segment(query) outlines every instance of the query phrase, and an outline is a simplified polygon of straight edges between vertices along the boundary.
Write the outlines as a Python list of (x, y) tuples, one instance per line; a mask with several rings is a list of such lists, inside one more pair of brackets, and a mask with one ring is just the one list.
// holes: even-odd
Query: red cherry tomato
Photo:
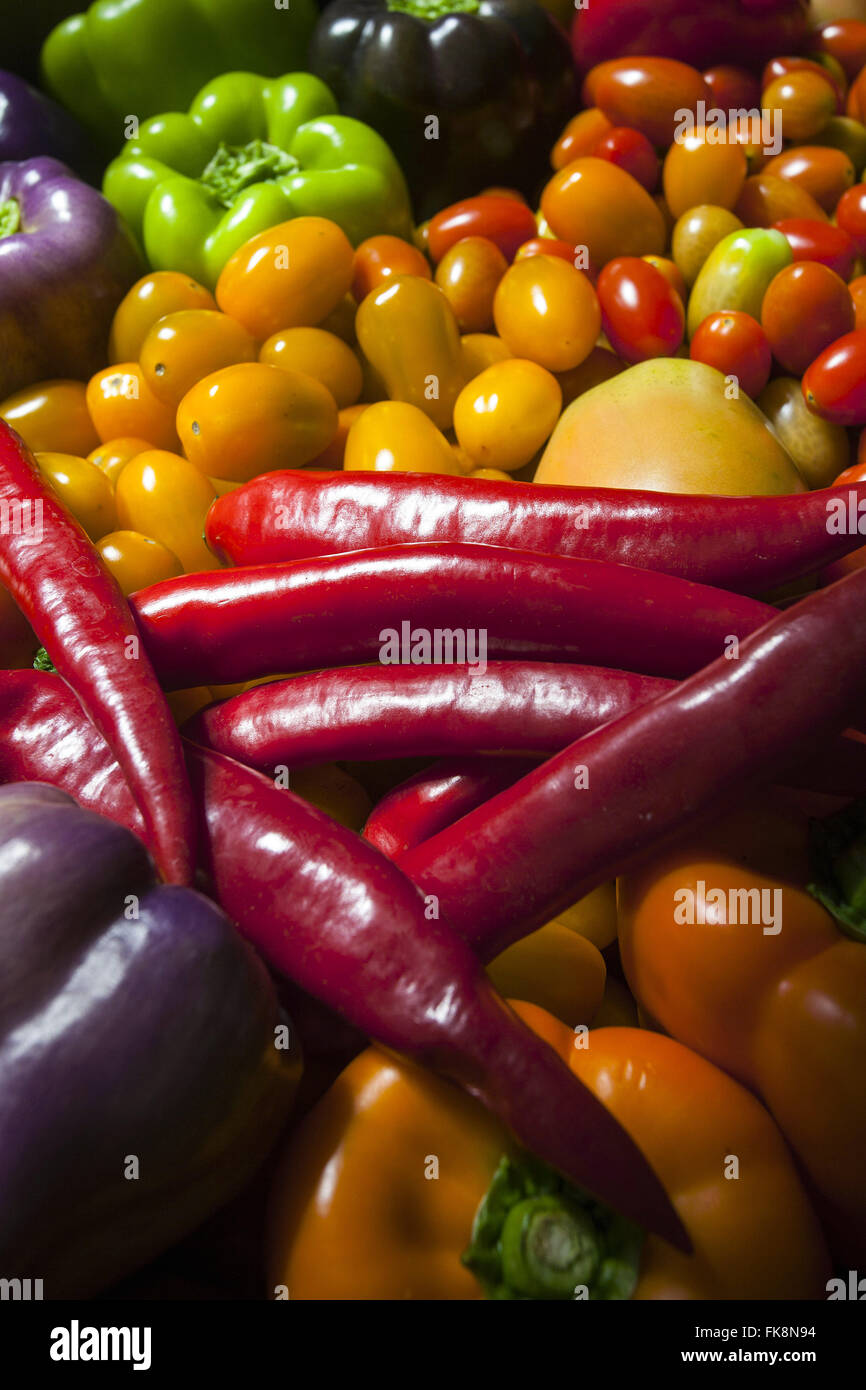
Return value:
[(725, 111), (743, 109), (760, 109), (761, 87), (755, 75), (743, 68), (726, 65), (719, 65), (704, 71), (702, 75), (712, 94), (712, 105)]
[(866, 64), (866, 22), (855, 19), (843, 19), (825, 24), (818, 30), (817, 41), (821, 51), (831, 55), (839, 62), (849, 82), (853, 82)]
[(796, 72), (811, 72), (825, 79), (830, 85), (835, 93), (838, 113), (844, 110), (846, 86), (843, 72), (809, 58), (797, 56), (776, 57), (766, 64), (762, 75), (761, 86), (763, 92), (774, 81)]
[(672, 356), (682, 343), (684, 332), (684, 308), (679, 296), (662, 273), (642, 258), (620, 257), (609, 262), (599, 274), (597, 291), (602, 313), (602, 327), (614, 352), (630, 365), (657, 357)]
[(858, 254), (862, 255), (866, 254), (866, 183), (859, 183), (846, 190), (840, 198), (836, 207), (836, 224), (852, 238)]
[(527, 206), (513, 198), (499, 195), (480, 195), (449, 206), (435, 215), (429, 222), (429, 251), (435, 263), (458, 241), (467, 237), (483, 237), (495, 243), (508, 261), (512, 260), (518, 248), (537, 233), (535, 217)]
[(615, 126), (597, 144), (593, 152), (596, 157), (606, 159), (622, 168), (638, 181), (651, 194), (657, 185), (661, 163), (652, 144), (641, 132), (625, 126)]
[(855, 317), (855, 329), (866, 329), (866, 275), (862, 275), (849, 282), (848, 289), (854, 305)]
[(799, 377), (825, 348), (855, 328), (854, 303), (848, 286), (836, 273), (823, 264), (812, 261), (797, 261), (781, 270), (771, 281), (761, 305), (761, 322), (775, 358), (785, 370)]
[(846, 281), (850, 278), (857, 258), (857, 248), (850, 235), (844, 230), (829, 223), (807, 218), (789, 218), (773, 223), (775, 229), (783, 233), (791, 245), (794, 261), (815, 261), (827, 266)]
[(866, 330), (856, 330), (835, 341), (812, 363), (803, 377), (802, 387), (807, 406), (823, 418), (844, 426), (860, 426), (866, 424)]
[(704, 319), (691, 339), (690, 356), (692, 360), (714, 367), (728, 377), (736, 377), (741, 390), (753, 399), (759, 395), (769, 380), (772, 363), (771, 349), (763, 328), (750, 314), (739, 311), (722, 311), (710, 315)]

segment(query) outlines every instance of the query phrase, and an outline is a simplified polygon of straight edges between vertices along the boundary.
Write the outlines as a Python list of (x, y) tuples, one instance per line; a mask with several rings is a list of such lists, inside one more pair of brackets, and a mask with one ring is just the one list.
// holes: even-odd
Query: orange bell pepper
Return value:
[[(498, 1298), (795, 1299), (823, 1297), (830, 1267), (821, 1231), (778, 1129), (757, 1099), (726, 1075), (672, 1039), (631, 1028), (602, 1028), (580, 1036), (536, 1006), (520, 1003), (516, 1008), (608, 1106), (644, 1150), (665, 1185), (695, 1247), (690, 1257), (636, 1230), (515, 1149), (498, 1123), (468, 1096), (436, 1078), (371, 1048), (355, 1058), (291, 1137), (275, 1182), (269, 1226), (270, 1279), (275, 1297), (295, 1300), (462, 1299)], [(469, 1264), (460, 1259), (472, 1240)]]
[(862, 1179), (866, 1154), (866, 943), (843, 934), (833, 917), (806, 891), (809, 869), (808, 821), (798, 808), (768, 801), (764, 806), (684, 842), (620, 884), (620, 942), (625, 973), (638, 1003), (669, 1033), (743, 1082), (762, 1096), (814, 1185), (835, 1253), (845, 1260), (866, 1259), (866, 1191)]

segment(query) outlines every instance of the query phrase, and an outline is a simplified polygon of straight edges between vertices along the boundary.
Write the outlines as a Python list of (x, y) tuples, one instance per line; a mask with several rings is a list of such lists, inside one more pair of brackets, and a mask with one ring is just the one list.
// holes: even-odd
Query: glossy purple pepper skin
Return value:
[(0, 163), (0, 399), (39, 380), (58, 376), (86, 380), (106, 363), (110, 323), (120, 299), (143, 272), (141, 260), (116, 212), (96, 190), (77, 178), (68, 167), (51, 157)]
[(14, 161), (46, 156), (62, 160), (81, 174), (96, 173), (98, 165), (89, 147), (88, 137), (70, 113), (14, 73), (0, 69), (0, 161)]
[[(45, 1299), (89, 1297), (171, 1245), (243, 1185), (275, 1139), (291, 1103), (299, 1069), (296, 1054), (276, 1048), (274, 1029), (281, 1020), (273, 988), (262, 964), (216, 905), (192, 890), (156, 885), (147, 851), (131, 831), (77, 805), (66, 793), (44, 784), (24, 783), (0, 787), (0, 1271), (7, 1278), (41, 1278)], [(133, 1155), (138, 1161), (138, 1178), (128, 1176)]]

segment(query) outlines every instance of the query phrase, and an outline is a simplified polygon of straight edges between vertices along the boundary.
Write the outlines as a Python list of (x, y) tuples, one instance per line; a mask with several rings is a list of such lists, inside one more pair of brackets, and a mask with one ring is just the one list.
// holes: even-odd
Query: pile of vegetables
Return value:
[[(100, 0), (32, 36), (0, 83), (0, 1136), (0, 1275), (43, 1281), (49, 1299), (146, 1289), (150, 1271), (210, 1229), (222, 1273), (196, 1293), (276, 1299), (815, 1300), (866, 1257), (866, 167), (866, 20), (789, 0), (599, 0), (577, 9), (549, 0), (296, 0), (286, 9), (240, 0)], [(239, 1252), (238, 1226), (263, 1233)]]

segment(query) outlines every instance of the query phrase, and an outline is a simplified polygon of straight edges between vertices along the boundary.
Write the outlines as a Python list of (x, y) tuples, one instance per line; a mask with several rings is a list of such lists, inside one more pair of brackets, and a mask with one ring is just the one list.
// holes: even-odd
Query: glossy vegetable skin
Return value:
[(145, 849), (135, 836), (50, 786), (28, 783), (0, 788), (0, 841), (3, 865), (0, 916), (4, 987), (0, 1024), (5, 1124), (0, 1149), (0, 1176), (6, 1199), (0, 1221), (0, 1260), (20, 1277), (43, 1280), (46, 1299), (89, 1297), (170, 1246), (226, 1201), (253, 1173), (284, 1123), (301, 1070), (296, 1048), (277, 1050), (274, 1031), (282, 1017), (265, 968), (214, 904), (191, 890), (156, 885)]
[[(437, 1081), (370, 1049), (355, 1058), (289, 1140), (273, 1183), (269, 1226), (269, 1285), (286, 1287), (292, 1300), (401, 1299), (476, 1300), (485, 1297), (482, 1286), (461, 1262), (479, 1205), (503, 1156), (519, 1160), (505, 1133), (482, 1109)], [(574, 1031), (535, 1006), (520, 1003), (514, 1007), (616, 1114), (653, 1159), (694, 1243), (695, 1254), (685, 1257), (652, 1236), (644, 1241), (633, 1299), (790, 1299), (822, 1297), (830, 1265), (820, 1231), (783, 1141), (767, 1112), (744, 1088), (680, 1044), (650, 1032), (629, 1028), (603, 1028), (590, 1032), (588, 1048), (576, 1049)], [(724, 1155), (732, 1151), (741, 1159), (740, 1181), (733, 1183), (724, 1176)], [(439, 1181), (425, 1180), (430, 1154), (438, 1157)], [(554, 1201), (552, 1218), (568, 1229), (568, 1214)], [(590, 1225), (589, 1246), (595, 1251), (600, 1227), (596, 1216)], [(499, 1297), (526, 1297), (525, 1286), (500, 1293)], [(526, 1267), (518, 1258), (512, 1265), (522, 1285)], [(556, 1294), (553, 1276), (545, 1296), (574, 1297), (573, 1292)]]
[(798, 0), (737, 0), (617, 0), (592, 0), (592, 4), (577, 10), (571, 37), (577, 62), (582, 69), (629, 54), (661, 55), (701, 67), (714, 63), (747, 61), (755, 65), (780, 53), (796, 53), (805, 48), (809, 34), (805, 8)]
[[(74, 119), (47, 96), (32, 87), (13, 71), (0, 71), (0, 161), (26, 160), (39, 156), (56, 158), (73, 168), (83, 176), (94, 171), (92, 157), (88, 154), (85, 134)], [(4, 45), (4, 60), (9, 61), (8, 47)]]
[[(741, 797), (750, 785), (773, 779), (801, 748), (844, 728), (860, 709), (866, 688), (863, 644), (866, 639), (866, 571), (860, 570), (778, 615), (739, 646), (733, 659), (723, 655), (671, 692), (584, 737), (450, 828), (399, 858), (400, 865), (426, 894), (435, 894), (452, 923), (487, 960), (610, 877), (626, 871), (699, 816), (707, 818)], [(820, 704), (813, 699), (816, 687), (823, 691)], [(678, 750), (690, 749), (686, 764)]]
[[(212, 505), (206, 524), (207, 541), (216, 554), (238, 566), (257, 565), (417, 541), (484, 544), (629, 564), (747, 593), (768, 592), (792, 579), (808, 574), (858, 546), (856, 534), (827, 534), (827, 515), (840, 500), (847, 506), (849, 489), (841, 488), (786, 497), (701, 497), (608, 489), (585, 489), (517, 483), (487, 483), (483, 489), (456, 478), (374, 477), (279, 472), (255, 480)], [(853, 488), (855, 507), (866, 500), (866, 485)]]
[[(342, 111), (371, 125), (389, 142), (409, 180), (416, 216), (425, 218), (489, 185), (514, 186), (533, 196), (550, 147), (575, 107), (575, 81), (567, 40), (560, 25), (540, 7), (525, 0), (444, 1), (431, 12), (422, 2), (392, 8), (383, 0), (337, 0), (322, 14), (310, 47), (309, 68), (334, 91)], [(435, 131), (427, 113), (436, 117)]]
[[(617, 1126), (612, 1126), (594, 1097), (573, 1082), (551, 1051), (523, 1027), (494, 992), (473, 953), (425, 903), (397, 869), (355, 834), (271, 781), (223, 756), (187, 744), (187, 759), (200, 816), (201, 864), (213, 895), (267, 962), (378, 1042), (453, 1079), (485, 1103), (527, 1148), (682, 1247), (683, 1229), (638, 1151)], [(53, 676), (32, 672), (32, 685), (43, 693), (43, 712), (83, 755), (79, 761), (56, 763), (41, 734), (19, 746), (16, 776), (25, 764), (37, 775), (86, 801), (93, 769), (100, 769), (104, 799), (126, 820), (135, 812), (108, 749), (64, 685)], [(244, 836), (237, 835), (239, 819), (248, 829)]]
[[(586, 662), (621, 668), (627, 663), (649, 675), (680, 676), (713, 660), (733, 633), (742, 638), (762, 625), (773, 610), (756, 601), (660, 574), (628, 567), (487, 546), (417, 544), (307, 561), (179, 577), (140, 592), (130, 601), (146, 648), (167, 689), (246, 680), (269, 674), (375, 661), (390, 665), (430, 663), (437, 655), (441, 663), (455, 650), (482, 676), (485, 661), (504, 657)], [(452, 625), (457, 611), (462, 625), (455, 639)]]
[(363, 836), (391, 859), (429, 838), (513, 783), (527, 770), (526, 760), (512, 756), (494, 757), (472, 757), (462, 756), (441, 759), (400, 784), (378, 801), (364, 827)]
[[(691, 836), (621, 883), (619, 898), (620, 943), (628, 978), (641, 1004), (671, 1034), (736, 1077), (762, 1097), (815, 1185), (837, 1258), (856, 1263), (866, 1254), (866, 1207), (861, 1179), (866, 1143), (866, 944), (843, 933), (827, 911), (806, 892), (811, 860), (806, 819), (791, 808), (765, 802), (717, 830)], [(702, 882), (705, 897), (720, 891), (726, 905), (738, 902), (730, 893), (761, 894), (761, 913), (707, 907), (704, 924), (689, 923), (682, 905), (687, 894), (700, 895)]]
[(87, 377), (103, 364), (109, 326), (117, 304), (142, 270), (138, 255), (114, 210), (98, 192), (77, 178), (65, 165), (49, 157), (0, 164), (0, 398), (42, 379), (57, 377)]
[(0, 576), (51, 657), (59, 673), (66, 678), (118, 758), (141, 809), (158, 865), (167, 882), (189, 883), (195, 853), (193, 811), (178, 736), (152, 668), (140, 642), (126, 602), (85, 535), (47, 485), (18, 437), (4, 425), (0, 429), (0, 502), (12, 521), (0, 530)]

